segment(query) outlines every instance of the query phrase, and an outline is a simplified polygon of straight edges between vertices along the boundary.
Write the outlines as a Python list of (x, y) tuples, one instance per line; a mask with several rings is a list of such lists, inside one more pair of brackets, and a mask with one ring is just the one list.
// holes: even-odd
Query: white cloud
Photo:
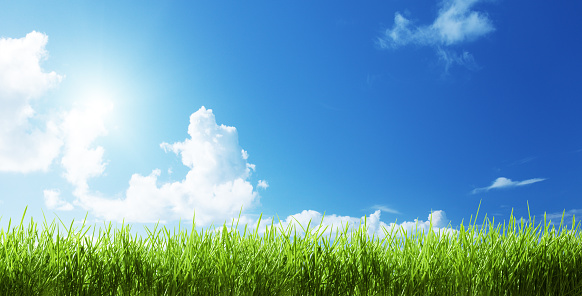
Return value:
[(269, 185), (267, 181), (263, 180), (259, 180), (257, 186), (257, 188), (260, 188), (265, 189), (269, 187)]
[(493, 31), (494, 27), (487, 16), (481, 13), (471, 10), (472, 8), (479, 0), (444, 0), (442, 4), (439, 14), (432, 24), (428, 26), (421, 26), (413, 27), (412, 22), (403, 16), (398, 11), (395, 15), (393, 28), (386, 30), (383, 36), (378, 39), (380, 46), (384, 48), (394, 48), (410, 44), (443, 46), (447, 46), (473, 40), (486, 34)]
[[(386, 234), (385, 231), (390, 232), (397, 237), (402, 237), (404, 230), (408, 236), (416, 231), (427, 233), (430, 228), (432, 216), (432, 227), (433, 231), (438, 232), (442, 231), (450, 233), (456, 231), (449, 227), (449, 222), (444, 211), (440, 210), (429, 214), (426, 221), (416, 219), (413, 221), (406, 221), (399, 224), (395, 223), (386, 224), (385, 222), (380, 221), (381, 210), (377, 210), (368, 216), (364, 216), (360, 218), (347, 216), (329, 215), (324, 216), (319, 212), (311, 210), (305, 210), (300, 213), (289, 216), (284, 220), (274, 224), (272, 218), (262, 220), (259, 226), (259, 233), (264, 233), (267, 227), (273, 224), (279, 231), (281, 227), (285, 230), (290, 226), (297, 231), (297, 235), (301, 236), (305, 235), (303, 229), (307, 228), (310, 221), (309, 229), (314, 233), (320, 227), (320, 233), (327, 237), (331, 236), (333, 238), (345, 231), (347, 225), (348, 229), (347, 232), (348, 237), (352, 231), (356, 231), (360, 226), (366, 223), (367, 229), (367, 233), (370, 237), (374, 236), (380, 239), (384, 238)], [(251, 230), (257, 227), (256, 220)]]
[(61, 199), (60, 195), (60, 191), (58, 190), (53, 189), (53, 190), (43, 190), (45, 206), (47, 206), (48, 209), (53, 210), (65, 211), (69, 211), (73, 209), (73, 206), (69, 203)]
[(439, 42), (449, 45), (465, 41), (471, 41), (494, 30), (492, 23), (487, 16), (479, 12), (470, 9), (481, 0), (449, 0), (443, 2), (443, 7), (439, 10), (439, 14), (437, 18), (431, 26), (431, 29), (437, 32)]
[[(102, 146), (92, 147), (95, 140), (99, 137), (107, 134), (104, 121), (105, 116), (112, 110), (113, 106), (109, 101), (96, 101), (88, 102), (85, 107), (81, 109), (77, 108), (71, 110), (62, 115), (63, 119), (60, 127), (59, 132), (64, 140), (63, 154), (60, 163), (64, 170), (63, 175), (68, 182), (74, 185), (75, 189), (73, 193), (76, 197), (87, 195), (89, 190), (87, 182), (90, 178), (101, 176), (104, 172), (106, 164), (103, 159), (104, 149)], [(44, 196), (45, 204), (49, 209), (67, 211), (73, 209), (73, 205), (65, 201), (60, 198), (60, 191), (55, 189), (44, 190)]]
[(552, 219), (556, 219), (561, 220), (563, 216), (565, 220), (566, 219), (573, 216), (574, 216), (578, 214), (582, 214), (582, 209), (571, 209), (571, 210), (560, 212), (550, 213), (546, 215), (547, 220)]
[(382, 205), (375, 205), (371, 207), (373, 208), (372, 209), (382, 210), (380, 211), (394, 214), (402, 214), (399, 211), (392, 209)]
[[(50, 89), (56, 87), (64, 77), (54, 72), (45, 73), (39, 64), (48, 56), (45, 46), (48, 41), (47, 35), (33, 31), (22, 38), (17, 39), (7, 38), (0, 38), (0, 104), (3, 108), (0, 108), (0, 171), (28, 173), (34, 171), (46, 171), (53, 161), (58, 156), (62, 142), (59, 135), (58, 125), (52, 120), (44, 119), (37, 115), (31, 104), (32, 101), (41, 97)], [(31, 118), (40, 123), (36, 126), (31, 123)]]
[(104, 148), (100, 146), (91, 149), (93, 142), (99, 137), (107, 134), (107, 130), (104, 123), (104, 117), (111, 111), (113, 107), (112, 103), (105, 101), (96, 101), (88, 103), (84, 109), (74, 109), (66, 113), (62, 128), (65, 139), (64, 154), (60, 162), (65, 170), (65, 178), (72, 184), (76, 186), (76, 190), (84, 192), (88, 190), (87, 180), (92, 177), (100, 176), (104, 171), (106, 165), (103, 160)]
[(438, 15), (431, 25), (423, 26), (413, 26), (411, 21), (398, 12), (395, 14), (393, 27), (386, 30), (382, 36), (377, 39), (378, 43), (381, 48), (396, 48), (410, 44), (435, 47), (440, 60), (444, 62), (447, 69), (453, 64), (458, 64), (470, 68), (475, 68), (475, 63), (473, 57), (467, 51), (461, 54), (457, 54), (445, 48), (466, 42), (475, 40), (495, 30), (494, 26), (486, 14), (472, 10), (474, 5), (483, 0), (444, 0), (441, 5)]
[(505, 177), (500, 177), (495, 180), (491, 185), (487, 187), (477, 188), (472, 191), (473, 194), (489, 191), (489, 190), (494, 189), (510, 188), (528, 185), (546, 180), (547, 179), (541, 178), (536, 178), (530, 179), (523, 181), (512, 181), (511, 179), (503, 178)]
[(466, 51), (460, 54), (450, 50), (446, 50), (440, 47), (438, 47), (436, 52), (439, 59), (445, 66), (445, 72), (447, 72), (452, 66), (456, 64), (456, 65), (463, 66), (471, 70), (475, 70), (479, 68), (474, 59), (473, 55)]
[(40, 97), (49, 89), (58, 85), (63, 77), (54, 72), (48, 73), (44, 72), (39, 63), (49, 56), (45, 48), (48, 41), (48, 36), (38, 32), (34, 31), (21, 38), (17, 39), (7, 38), (0, 38), (0, 95), (3, 97), (9, 97), (19, 101), (22, 105), (21, 98), (31, 99)]
[[(188, 131), (190, 138), (173, 144), (163, 143), (159, 146), (165, 150), (173, 152), (180, 156), (184, 165), (191, 168), (183, 181), (159, 184), (160, 170), (156, 169), (147, 177), (136, 173), (131, 177), (125, 198), (112, 200), (99, 196), (88, 191), (76, 190), (77, 199), (74, 203), (104, 219), (111, 220), (141, 223), (183, 219), (191, 219), (195, 210), (197, 226), (207, 226), (213, 223), (222, 225), (226, 221), (238, 216), (242, 206), (247, 210), (258, 204), (258, 194), (248, 180), (255, 166), (245, 160), (245, 154), (239, 145), (236, 128), (223, 125), (217, 125), (212, 110), (203, 107), (190, 116)], [(99, 172), (98, 166), (92, 166), (91, 172)]]

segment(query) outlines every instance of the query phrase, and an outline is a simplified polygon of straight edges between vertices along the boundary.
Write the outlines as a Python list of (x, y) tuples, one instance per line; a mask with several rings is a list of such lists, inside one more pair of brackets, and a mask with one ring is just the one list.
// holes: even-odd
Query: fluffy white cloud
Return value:
[[(37, 116), (31, 104), (33, 100), (38, 99), (50, 89), (58, 85), (64, 77), (54, 72), (44, 72), (39, 63), (48, 57), (45, 47), (48, 37), (44, 34), (33, 31), (22, 38), (17, 39), (5, 38), (0, 38), (0, 104), (3, 108), (0, 108), (0, 171), (25, 173), (42, 170), (46, 171), (54, 159), (58, 156), (62, 142), (60, 138), (58, 124), (51, 120), (47, 120)], [(31, 123), (31, 118), (40, 123), (36, 126)]]
[[(163, 183), (158, 187), (161, 171), (157, 169), (147, 176), (135, 174), (131, 177), (125, 198), (112, 200), (99, 196), (88, 191), (76, 190), (77, 199), (74, 203), (102, 218), (111, 220), (141, 223), (183, 219), (191, 219), (195, 211), (197, 226), (220, 225), (238, 215), (242, 207), (247, 210), (258, 204), (258, 195), (248, 180), (255, 166), (247, 162), (248, 154), (239, 146), (236, 128), (217, 124), (212, 110), (203, 107), (191, 115), (188, 129), (189, 139), (172, 144), (164, 143), (160, 145), (164, 150), (173, 152), (181, 157), (182, 163), (190, 169), (185, 178), (178, 182)], [(91, 165), (89, 172), (99, 173), (99, 166)], [(93, 150), (94, 154), (99, 154), (96, 160), (102, 155)], [(72, 183), (76, 179), (69, 179)]]
[[(88, 179), (102, 175), (105, 169), (106, 164), (103, 159), (104, 149), (102, 146), (92, 147), (95, 140), (99, 137), (108, 134), (104, 122), (105, 115), (110, 112), (113, 106), (110, 102), (104, 101), (94, 101), (88, 103), (83, 109), (76, 108), (69, 111), (62, 115), (62, 119), (59, 128), (59, 132), (64, 140), (64, 144), (63, 155), (60, 162), (64, 172), (63, 176), (75, 187), (74, 196), (83, 196), (88, 194), (89, 190), (87, 183)], [(65, 201), (60, 197), (60, 191), (57, 189), (48, 189), (43, 191), (45, 205), (52, 210), (69, 211), (74, 208), (72, 204)]]
[(484, 192), (488, 191), (492, 189), (497, 189), (517, 187), (531, 184), (539, 182), (546, 180), (547, 179), (541, 178), (536, 178), (530, 179), (523, 181), (513, 181), (510, 179), (502, 177), (495, 179), (495, 181), (491, 185), (487, 187), (477, 188), (472, 191), (473, 194)]
[(69, 203), (63, 200), (60, 196), (60, 191), (58, 190), (45, 190), (43, 191), (44, 197), (44, 202), (48, 209), (53, 210), (65, 211), (69, 211), (73, 209), (73, 206)]
[(107, 130), (104, 123), (104, 117), (111, 111), (113, 107), (112, 103), (105, 101), (95, 101), (90, 103), (83, 109), (74, 109), (68, 112), (62, 124), (62, 129), (65, 139), (64, 154), (61, 160), (61, 164), (65, 170), (64, 176), (71, 184), (75, 185), (77, 191), (86, 192), (88, 188), (87, 182), (88, 178), (100, 176), (104, 171), (106, 165), (103, 160), (104, 148), (100, 146), (93, 148), (91, 147), (96, 138), (107, 134)]
[(0, 38), (0, 96), (5, 98), (8, 97), (14, 99), (19, 104), (23, 105), (22, 98), (31, 99), (39, 97), (44, 94), (47, 90), (57, 85), (61, 81), (62, 77), (53, 71), (49, 73), (44, 72), (39, 63), (47, 58), (48, 54), (45, 48), (48, 41), (48, 36), (38, 32), (34, 31), (21, 38), (17, 39), (7, 38)]
[(448, 219), (445, 212), (441, 210), (433, 212), (429, 214), (426, 221), (415, 219), (413, 222), (407, 221), (400, 224), (391, 223), (390, 226), (394, 225), (397, 227), (402, 227), (407, 233), (411, 233), (417, 230), (426, 232), (429, 230), (431, 223), (432, 218), (432, 225), (435, 232), (440, 230), (444, 230), (449, 232), (453, 230), (447, 227), (450, 221)]

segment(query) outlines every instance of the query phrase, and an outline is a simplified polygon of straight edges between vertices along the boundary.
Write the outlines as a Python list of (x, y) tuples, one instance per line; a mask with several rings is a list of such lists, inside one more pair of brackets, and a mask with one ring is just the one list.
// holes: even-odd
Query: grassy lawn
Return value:
[(582, 295), (582, 240), (574, 217), (569, 230), (562, 220), (558, 229), (545, 219), (535, 227), (535, 220), (516, 220), (512, 213), (509, 222), (497, 225), (486, 217), (480, 226), (471, 218), (469, 225), (446, 231), (418, 231), (407, 234), (402, 228), (383, 229), (385, 235), (382, 239), (368, 236), (365, 221), (356, 231), (349, 231), (347, 226), (337, 228), (334, 235), (325, 228), (303, 229), (306, 235), (298, 236), (295, 227), (277, 228), (273, 224), (260, 236), (258, 228), (250, 230), (246, 226), (241, 233), (235, 225), (212, 229), (171, 234), (167, 228), (148, 230), (148, 238), (131, 237), (129, 224), (112, 232), (111, 226), (98, 232), (97, 240), (90, 239), (85, 223), (77, 233), (70, 225), (63, 237), (54, 221), (48, 226), (45, 218), (43, 231), (39, 232), (33, 219), (27, 228), (23, 227), (24, 214), (19, 226), (0, 231), (0, 295), (448, 295)]

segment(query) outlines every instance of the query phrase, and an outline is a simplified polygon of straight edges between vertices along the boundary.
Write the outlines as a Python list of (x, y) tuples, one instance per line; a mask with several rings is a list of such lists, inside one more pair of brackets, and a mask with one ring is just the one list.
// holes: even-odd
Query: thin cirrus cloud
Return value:
[(535, 178), (522, 181), (512, 181), (511, 179), (500, 177), (495, 180), (490, 186), (479, 188), (474, 189), (471, 194), (475, 194), (489, 191), (493, 189), (501, 189), (518, 187), (527, 185), (547, 180), (543, 178)]
[[(21, 38), (16, 39), (8, 38), (0, 38), (0, 104), (3, 108), (0, 108), (0, 172), (13, 172), (26, 173), (38, 171), (47, 171), (49, 167), (58, 156), (63, 142), (60, 135), (57, 117), (44, 119), (37, 115), (31, 104), (35, 100), (39, 99), (49, 90), (58, 86), (64, 77), (54, 72), (44, 72), (40, 63), (48, 57), (45, 47), (48, 41), (48, 35), (34, 31)], [(40, 121), (40, 126), (32, 126), (31, 120)]]
[(385, 207), (387, 206), (379, 205), (375, 205), (371, 207), (372, 209), (381, 210), (383, 212), (385, 212), (393, 214), (401, 214), (400, 212), (391, 208)]
[(435, 47), (438, 58), (445, 63), (447, 69), (453, 64), (457, 64), (472, 68), (477, 67), (473, 57), (467, 50), (460, 53), (450, 49), (452, 46), (475, 40), (495, 30), (493, 25), (487, 14), (473, 10), (474, 5), (484, 0), (443, 0), (437, 16), (431, 25), (415, 26), (412, 21), (408, 19), (398, 12), (395, 13), (393, 28), (386, 30), (377, 40), (380, 47), (384, 49), (394, 49), (411, 44)]

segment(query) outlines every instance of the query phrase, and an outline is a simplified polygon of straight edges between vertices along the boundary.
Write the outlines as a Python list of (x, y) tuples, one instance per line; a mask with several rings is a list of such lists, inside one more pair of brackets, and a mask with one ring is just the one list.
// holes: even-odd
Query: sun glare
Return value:
[(110, 94), (106, 93), (102, 91), (91, 91), (86, 94), (79, 97), (81, 99), (72, 105), (74, 109), (81, 109), (85, 110), (85, 114), (92, 120), (97, 120), (107, 122), (107, 126), (116, 129), (118, 122), (117, 118), (115, 118), (114, 105), (114, 97)]

